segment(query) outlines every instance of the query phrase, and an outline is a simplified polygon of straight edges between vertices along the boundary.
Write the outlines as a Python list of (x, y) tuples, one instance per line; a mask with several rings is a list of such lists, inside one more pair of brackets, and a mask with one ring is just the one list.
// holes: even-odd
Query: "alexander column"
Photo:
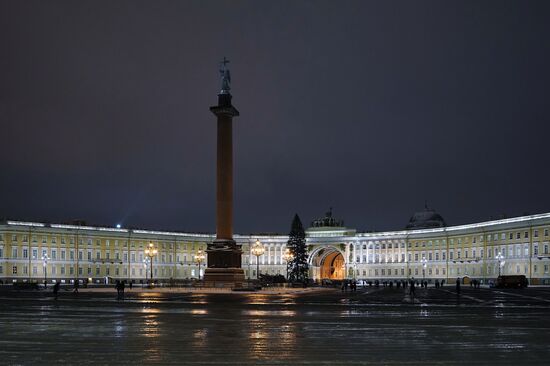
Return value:
[(230, 83), (230, 72), (227, 66), (229, 61), (224, 57), (220, 67), (221, 83), (221, 90), (218, 96), (218, 105), (210, 107), (210, 111), (216, 115), (217, 119), (217, 200), (216, 227), (216, 238), (213, 243), (209, 244), (207, 251), (208, 258), (204, 278), (205, 283), (211, 284), (220, 283), (230, 283), (237, 287), (243, 283), (245, 278), (243, 269), (241, 267), (241, 258), (242, 252), (233, 239), (233, 158), (232, 135), (232, 118), (240, 115), (237, 109), (231, 104)]

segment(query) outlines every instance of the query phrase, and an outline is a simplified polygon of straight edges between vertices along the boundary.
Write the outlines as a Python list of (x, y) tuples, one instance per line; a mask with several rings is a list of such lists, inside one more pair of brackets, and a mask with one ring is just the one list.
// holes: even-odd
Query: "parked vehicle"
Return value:
[(504, 276), (500, 276), (498, 277), (496, 282), (495, 287), (500, 288), (524, 288), (528, 286), (528, 281), (525, 275), (508, 275)]

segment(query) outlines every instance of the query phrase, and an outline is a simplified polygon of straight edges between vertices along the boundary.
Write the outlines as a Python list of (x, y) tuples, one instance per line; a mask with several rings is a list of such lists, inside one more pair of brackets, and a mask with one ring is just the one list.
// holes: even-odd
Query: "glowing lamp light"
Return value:
[(257, 278), (259, 278), (259, 257), (263, 255), (265, 253), (265, 249), (262, 243), (261, 243), (258, 238), (254, 244), (251, 249), (251, 253), (257, 257)]

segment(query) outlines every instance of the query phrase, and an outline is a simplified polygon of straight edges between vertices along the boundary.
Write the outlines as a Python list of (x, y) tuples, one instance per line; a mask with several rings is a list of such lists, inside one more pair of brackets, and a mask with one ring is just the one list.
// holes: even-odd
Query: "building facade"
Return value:
[[(412, 217), (406, 230), (381, 232), (361, 232), (345, 227), (342, 221), (333, 219), (331, 211), (321, 219), (315, 220), (306, 232), (311, 277), (317, 281), (325, 279), (338, 280), (346, 278), (386, 281), (413, 278), (417, 279), (454, 281), (457, 277), (469, 277), (487, 281), (496, 278), (499, 273), (507, 275), (525, 275), (532, 284), (550, 284), (550, 213), (533, 215), (455, 226), (445, 226), (443, 218), (427, 208)], [(149, 261), (144, 251), (151, 242), (159, 252), (153, 257), (153, 279), (161, 281), (199, 278), (199, 265), (194, 258), (197, 252), (204, 249), (216, 236), (208, 234), (173, 232), (15, 221), (6, 221), (0, 224), (0, 280), (5, 283), (22, 282), (74, 283), (78, 282), (107, 283), (120, 279), (142, 284), (151, 274)], [(234, 239), (243, 250), (242, 263), (246, 278), (256, 278), (257, 260), (261, 273), (286, 275), (285, 250), (288, 237), (283, 235), (235, 235)], [(250, 254), (250, 247), (257, 239), (265, 246), (265, 253), (258, 258)], [(206, 263), (201, 263), (201, 276)]]

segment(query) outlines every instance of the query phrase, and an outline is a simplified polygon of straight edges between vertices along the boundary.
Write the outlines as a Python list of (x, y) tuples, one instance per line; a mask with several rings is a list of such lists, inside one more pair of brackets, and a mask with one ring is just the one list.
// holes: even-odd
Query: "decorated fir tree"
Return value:
[(307, 283), (309, 275), (309, 271), (307, 259), (308, 258), (304, 228), (298, 215), (296, 214), (293, 220), (290, 233), (289, 234), (289, 238), (287, 245), (293, 255), (293, 259), (289, 262), (289, 280), (292, 282), (300, 282)]

